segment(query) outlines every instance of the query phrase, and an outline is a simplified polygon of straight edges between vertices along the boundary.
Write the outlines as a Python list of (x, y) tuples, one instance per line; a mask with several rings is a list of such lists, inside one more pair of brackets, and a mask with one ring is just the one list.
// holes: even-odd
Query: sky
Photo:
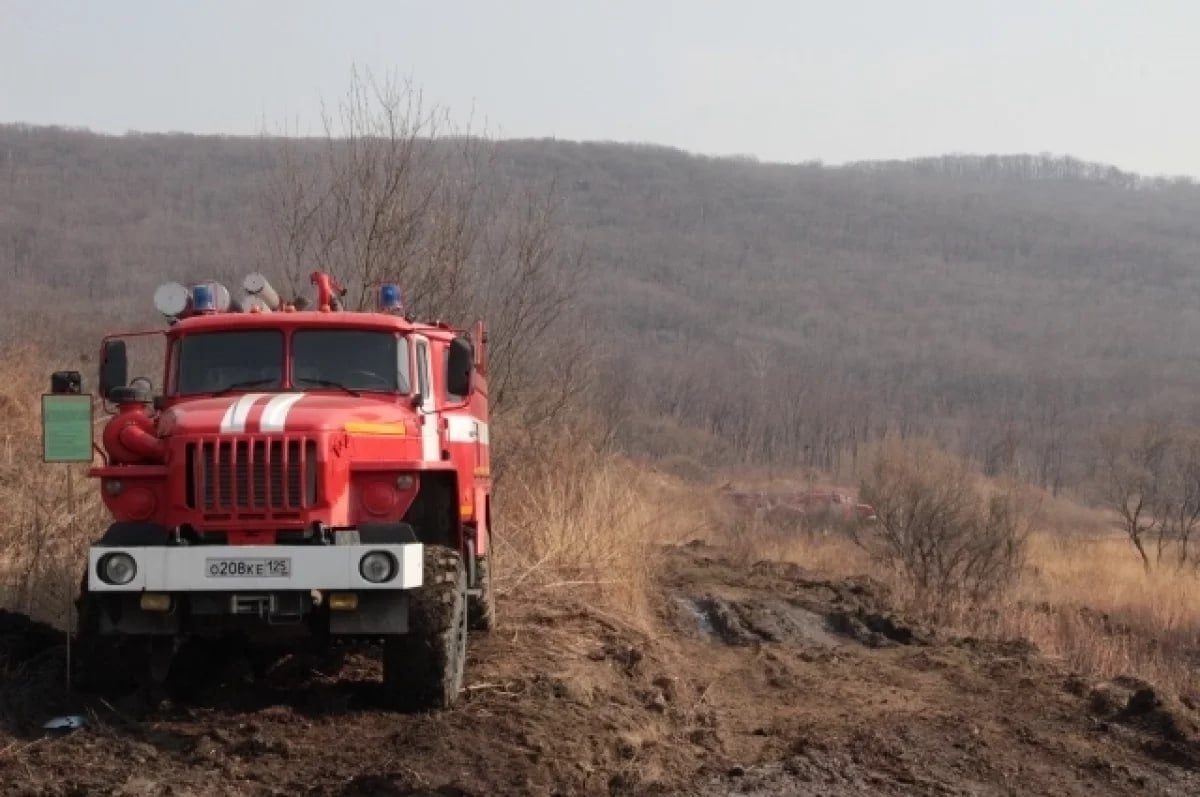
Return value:
[(84, 127), (108, 133), (181, 131), (206, 134), (319, 133), (321, 105), (335, 106), (350, 85), (351, 68), (411, 79), (427, 101), (498, 136), (655, 143), (712, 155), (751, 155), (765, 161), (834, 163), (961, 153), (1047, 152), (1111, 164), (1146, 174), (1200, 175), (1200, 46), (1200, 3), (1141, 0), (942, 1), (670, 0), (465, 0), (454, 2), (267, 0), (0, 0), (0, 121)]

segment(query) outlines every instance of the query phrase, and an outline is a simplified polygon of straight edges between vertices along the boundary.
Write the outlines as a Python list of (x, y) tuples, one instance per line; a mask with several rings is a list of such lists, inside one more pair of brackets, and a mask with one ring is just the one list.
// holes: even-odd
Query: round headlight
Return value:
[(119, 585), (128, 584), (136, 576), (137, 568), (132, 557), (124, 553), (116, 553), (105, 556), (98, 564), (99, 576), (108, 584)]
[(125, 490), (122, 500), (121, 507), (129, 517), (138, 520), (147, 520), (157, 508), (157, 501), (152, 491), (144, 487), (134, 487)]
[(396, 563), (391, 554), (381, 551), (373, 551), (364, 555), (360, 561), (360, 573), (365, 580), (372, 583), (383, 583), (394, 577), (396, 569)]
[(386, 515), (394, 509), (397, 498), (395, 489), (386, 482), (371, 482), (364, 487), (361, 493), (362, 504), (367, 513), (378, 516)]

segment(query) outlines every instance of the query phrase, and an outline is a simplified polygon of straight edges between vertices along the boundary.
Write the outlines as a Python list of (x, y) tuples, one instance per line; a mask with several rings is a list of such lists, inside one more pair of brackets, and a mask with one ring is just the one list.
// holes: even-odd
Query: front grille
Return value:
[(242, 438), (198, 441), (187, 445), (187, 495), (190, 508), (223, 513), (282, 511), (294, 511), (312, 506), (317, 501), (317, 462), (315, 441), (302, 438)]

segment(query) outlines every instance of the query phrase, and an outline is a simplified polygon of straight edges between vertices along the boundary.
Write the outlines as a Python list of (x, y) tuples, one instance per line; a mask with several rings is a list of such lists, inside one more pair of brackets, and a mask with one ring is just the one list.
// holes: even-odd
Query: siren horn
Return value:
[(279, 310), (281, 305), (279, 296), (264, 275), (257, 271), (246, 276), (243, 282), (243, 289), (253, 297), (259, 299), (266, 308), (273, 311)]

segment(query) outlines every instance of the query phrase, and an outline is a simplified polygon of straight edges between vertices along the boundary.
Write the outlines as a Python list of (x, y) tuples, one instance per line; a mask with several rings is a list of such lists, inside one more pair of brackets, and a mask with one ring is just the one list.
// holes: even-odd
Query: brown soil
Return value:
[[(289, 659), (257, 685), (231, 662), (213, 668), (197, 701), (184, 706), (133, 699), (117, 705), (83, 701), (62, 690), (62, 636), (0, 613), (0, 794), (448, 795), (549, 794), (845, 795), (1088, 795), (1200, 793), (1200, 715), (1182, 702), (1132, 678), (1093, 684), (1070, 674), (1023, 643), (957, 639), (911, 625), (888, 611), (886, 591), (867, 581), (825, 581), (794, 566), (767, 564), (738, 569), (717, 550), (697, 544), (668, 551), (662, 576), (659, 627), (649, 635), (583, 605), (528, 598), (501, 602), (502, 629), (473, 639), (465, 692), (458, 708), (437, 714), (403, 715), (373, 709), (379, 665), (374, 651), (352, 652), (336, 677), (320, 671), (332, 663)], [(89, 727), (62, 735), (45, 736), (40, 723), (65, 710), (86, 712)]]

